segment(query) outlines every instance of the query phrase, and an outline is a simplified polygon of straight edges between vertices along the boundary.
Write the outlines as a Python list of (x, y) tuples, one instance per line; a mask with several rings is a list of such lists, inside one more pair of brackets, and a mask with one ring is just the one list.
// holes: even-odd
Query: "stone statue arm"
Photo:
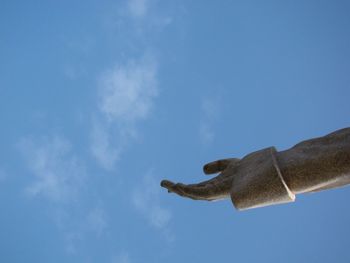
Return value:
[(334, 132), (325, 136), (304, 141), (287, 150), (278, 152), (273, 146), (249, 154), (241, 159), (233, 158), (216, 161), (205, 165), (203, 169), (206, 174), (220, 173), (219, 175), (209, 180), (196, 184), (187, 185), (166, 180), (161, 181), (161, 186), (167, 188), (169, 192), (173, 192), (181, 196), (199, 200), (213, 200), (230, 198), (236, 208), (240, 210), (294, 201), (296, 194), (319, 191), (344, 186), (350, 183), (350, 128), (346, 128)]

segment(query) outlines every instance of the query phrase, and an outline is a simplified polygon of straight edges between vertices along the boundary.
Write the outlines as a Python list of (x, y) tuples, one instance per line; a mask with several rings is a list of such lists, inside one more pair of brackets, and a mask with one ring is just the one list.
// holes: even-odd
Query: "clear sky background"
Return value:
[(237, 212), (229, 200), (214, 202), (197, 202), (168, 194), (159, 185), (161, 178), (190, 183), (208, 179), (202, 173), (202, 164), (219, 158), (242, 157), (250, 152), (274, 145), (280, 150), (287, 149), (302, 140), (323, 135), (350, 125), (350, 1), (175, 1), (145, 0), (29, 1), (1, 0), (0, 10), (0, 262), (100, 262), (105, 263), (191, 262), (350, 262), (349, 244), (350, 230), (350, 187), (313, 194), (298, 196), (295, 203)]

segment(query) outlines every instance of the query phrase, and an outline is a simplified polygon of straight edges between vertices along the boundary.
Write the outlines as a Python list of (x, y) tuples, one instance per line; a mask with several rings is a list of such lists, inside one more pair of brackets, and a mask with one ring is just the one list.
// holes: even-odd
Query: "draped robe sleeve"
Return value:
[(287, 150), (278, 152), (274, 147), (267, 148), (250, 154), (243, 158), (237, 172), (237, 176), (233, 179), (230, 195), (233, 203), (236, 208), (240, 210), (294, 201), (297, 194), (319, 191), (344, 186), (350, 183), (350, 128), (346, 128), (334, 132), (325, 136), (304, 141)]

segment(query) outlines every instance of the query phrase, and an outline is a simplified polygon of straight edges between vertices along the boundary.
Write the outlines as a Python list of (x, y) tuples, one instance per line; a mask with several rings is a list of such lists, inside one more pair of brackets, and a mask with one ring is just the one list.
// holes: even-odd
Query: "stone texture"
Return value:
[(272, 147), (260, 150), (247, 155), (243, 159), (234, 158), (215, 161), (205, 165), (203, 169), (206, 174), (219, 173), (219, 175), (209, 180), (196, 184), (189, 184), (175, 183), (163, 179), (161, 186), (167, 188), (169, 192), (173, 192), (181, 196), (197, 200), (205, 200), (209, 201), (231, 197), (232, 201), (236, 208), (240, 210), (295, 201), (295, 194), (314, 192), (344, 186), (350, 183), (350, 128), (346, 128), (334, 132), (325, 136), (304, 141), (287, 150), (278, 152)]
[(236, 176), (233, 177), (231, 189), (230, 193), (232, 202), (236, 208), (240, 210), (282, 203), (291, 202), (295, 200), (295, 195), (290, 190), (286, 184), (282, 176), (274, 155), (277, 151), (273, 146), (250, 154), (246, 156), (241, 160)]

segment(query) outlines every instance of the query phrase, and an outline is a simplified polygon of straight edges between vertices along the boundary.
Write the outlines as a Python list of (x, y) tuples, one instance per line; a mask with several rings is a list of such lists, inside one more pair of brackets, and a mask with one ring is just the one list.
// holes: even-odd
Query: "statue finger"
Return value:
[(173, 181), (166, 180), (162, 180), (161, 183), (161, 187), (163, 187), (167, 189), (169, 191), (167, 192), (172, 192), (173, 186), (174, 188), (175, 183), (171, 182)]
[(186, 186), (186, 185), (179, 183), (174, 183), (171, 181), (166, 180), (162, 180), (160, 185), (168, 190), (168, 193), (175, 193), (181, 196), (184, 196), (184, 192), (183, 190)]
[(238, 158), (230, 158), (228, 159), (223, 159), (211, 162), (203, 166), (203, 170), (205, 174), (212, 174), (224, 171), (229, 165), (235, 163), (237, 163), (241, 160)]

